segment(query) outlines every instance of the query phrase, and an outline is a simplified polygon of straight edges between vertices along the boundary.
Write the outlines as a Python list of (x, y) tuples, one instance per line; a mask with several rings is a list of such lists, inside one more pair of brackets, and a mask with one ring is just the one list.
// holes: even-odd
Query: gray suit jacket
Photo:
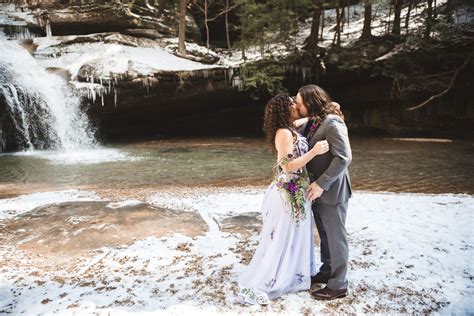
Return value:
[(333, 205), (347, 201), (351, 197), (352, 193), (348, 167), (352, 159), (352, 154), (348, 136), (348, 131), (344, 122), (339, 116), (335, 115), (329, 114), (313, 134), (309, 136), (308, 141), (311, 149), (318, 141), (326, 139), (329, 143), (330, 151), (322, 155), (319, 155), (312, 159), (306, 166), (310, 176), (311, 182), (315, 181), (324, 191), (320, 198), (316, 199), (315, 204), (333, 204)]

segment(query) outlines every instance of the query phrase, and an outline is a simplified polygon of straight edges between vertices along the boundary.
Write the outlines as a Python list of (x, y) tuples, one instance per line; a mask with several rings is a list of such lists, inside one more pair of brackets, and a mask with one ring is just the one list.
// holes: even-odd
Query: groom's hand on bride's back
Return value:
[(307, 190), (307, 199), (312, 202), (321, 196), (324, 190), (320, 187), (318, 185), (316, 182), (312, 182)]

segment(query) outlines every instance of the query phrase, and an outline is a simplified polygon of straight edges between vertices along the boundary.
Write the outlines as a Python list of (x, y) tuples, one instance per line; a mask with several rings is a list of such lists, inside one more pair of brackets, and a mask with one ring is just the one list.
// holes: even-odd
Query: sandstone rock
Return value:
[(115, 246), (128, 243), (151, 236), (158, 237), (169, 236), (176, 233), (192, 236), (202, 235), (208, 230), (207, 226), (198, 213), (186, 212), (156, 208), (146, 204), (135, 204), (116, 208), (108, 207), (108, 202), (69, 202), (42, 206), (4, 223), (2, 238), (12, 244), (16, 245), (32, 254), (39, 254), (57, 260), (66, 257), (72, 257), (107, 246)]

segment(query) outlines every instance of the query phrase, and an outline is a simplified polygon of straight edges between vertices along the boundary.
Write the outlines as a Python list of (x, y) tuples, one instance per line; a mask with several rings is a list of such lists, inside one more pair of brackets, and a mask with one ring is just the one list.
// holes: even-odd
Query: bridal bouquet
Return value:
[[(305, 196), (305, 192), (308, 187), (309, 183), (309, 177), (307, 173), (306, 168), (302, 168), (292, 173), (286, 173), (280, 170), (280, 171), (276, 176), (274, 181), (276, 185), (281, 193), (286, 195), (291, 207), (291, 216), (297, 224), (300, 220), (304, 220), (306, 217), (305, 205), (306, 203)], [(288, 163), (293, 157), (293, 155), (289, 154), (288, 157), (283, 159), (282, 163)]]

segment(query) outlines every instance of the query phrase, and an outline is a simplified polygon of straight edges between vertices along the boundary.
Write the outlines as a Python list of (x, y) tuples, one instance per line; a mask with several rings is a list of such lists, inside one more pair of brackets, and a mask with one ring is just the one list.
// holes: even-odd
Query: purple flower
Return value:
[(310, 131), (315, 131), (317, 129), (318, 125), (316, 124), (312, 124), (310, 127)]
[(292, 181), (287, 184), (287, 188), (291, 193), (292, 194), (294, 195), (298, 190), (298, 188), (297, 184)]

